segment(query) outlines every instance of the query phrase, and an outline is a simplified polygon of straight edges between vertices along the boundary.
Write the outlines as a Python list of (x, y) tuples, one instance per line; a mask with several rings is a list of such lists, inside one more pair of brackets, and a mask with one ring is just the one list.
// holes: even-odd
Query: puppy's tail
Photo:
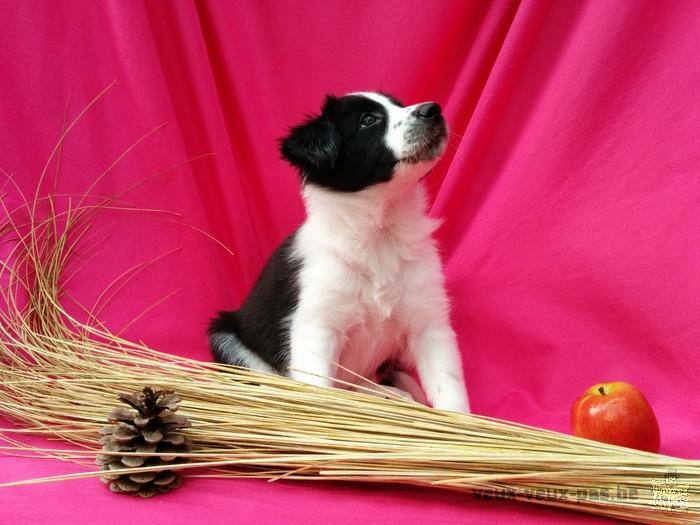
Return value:
[(238, 322), (235, 311), (219, 311), (217, 317), (211, 320), (208, 328), (209, 344), (215, 358), (218, 362), (236, 365), (242, 364), (236, 358), (236, 349), (244, 346), (236, 334), (238, 331)]
[(274, 369), (256, 353), (247, 347), (238, 336), (239, 330), (239, 324), (236, 312), (220, 311), (217, 318), (211, 321), (208, 331), (210, 347), (215, 358), (219, 362), (257, 370), (270, 373), (277, 373)]

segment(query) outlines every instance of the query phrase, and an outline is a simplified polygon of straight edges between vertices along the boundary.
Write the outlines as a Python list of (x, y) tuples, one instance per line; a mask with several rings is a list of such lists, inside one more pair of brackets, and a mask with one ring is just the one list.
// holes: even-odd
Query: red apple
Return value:
[(641, 392), (631, 384), (624, 382), (609, 382), (594, 385), (584, 392), (574, 403), (571, 410), (571, 421), (572, 433), (577, 436), (611, 444), (652, 452), (659, 452), (660, 434), (657, 420), (651, 407)]

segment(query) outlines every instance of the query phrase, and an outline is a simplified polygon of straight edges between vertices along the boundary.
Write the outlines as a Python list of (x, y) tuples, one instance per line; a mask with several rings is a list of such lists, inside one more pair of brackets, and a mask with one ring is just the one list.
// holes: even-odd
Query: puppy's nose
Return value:
[(423, 104), (418, 107), (417, 112), (417, 116), (422, 119), (431, 120), (439, 116), (441, 111), (439, 104), (433, 102), (429, 102)]

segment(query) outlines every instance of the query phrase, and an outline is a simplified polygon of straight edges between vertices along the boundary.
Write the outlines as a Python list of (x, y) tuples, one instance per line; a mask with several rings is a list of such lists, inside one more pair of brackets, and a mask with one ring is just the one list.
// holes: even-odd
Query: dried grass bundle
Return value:
[[(0, 263), (0, 282), (4, 282), (0, 312), (0, 413), (16, 422), (24, 433), (60, 438), (79, 447), (71, 449), (29, 447), (11, 438), (9, 428), (0, 434), (15, 449), (81, 463), (91, 461), (99, 451), (98, 432), (114, 403), (115, 392), (140, 390), (144, 385), (174, 389), (183, 397), (180, 412), (193, 422), (187, 433), (194, 445), (188, 462), (175, 466), (186, 475), (277, 479), (388, 482), (471, 491), (645, 523), (698, 523), (700, 519), (700, 461), (685, 460), (626, 449), (484, 417), (442, 412), (400, 399), (384, 399), (346, 390), (317, 388), (279, 377), (223, 365), (200, 362), (155, 351), (109, 332), (89, 311), (85, 322), (70, 315), (62, 304), (64, 272), (76, 245), (82, 240), (95, 211), (113, 206), (113, 198), (88, 206), (82, 200), (59, 214), (55, 196), (39, 198), (38, 193), (18, 210), (3, 209), (6, 219), (0, 234), (16, 239), (12, 253)], [(84, 473), (6, 483), (0, 487), (99, 476), (99, 470), (92, 469)], [(146, 472), (155, 467), (128, 468), (119, 472)], [(37, 208), (48, 207), (49, 212), (41, 218)]]

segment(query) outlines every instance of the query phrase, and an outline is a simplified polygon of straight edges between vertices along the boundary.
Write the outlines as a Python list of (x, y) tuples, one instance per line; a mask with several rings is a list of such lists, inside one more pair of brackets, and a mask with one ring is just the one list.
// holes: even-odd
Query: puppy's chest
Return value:
[(377, 240), (359, 248), (351, 253), (343, 253), (339, 255), (343, 269), (352, 288), (359, 308), (365, 315), (369, 315), (387, 318), (400, 301), (405, 291), (405, 277), (411, 261), (406, 259), (406, 249), (401, 249), (393, 238)]
[[(339, 335), (340, 348), (339, 359), (343, 366), (371, 379), (375, 379), (372, 375), (383, 362), (400, 351), (407, 329), (402, 306), (407, 289), (407, 278), (412, 261), (405, 259), (395, 250), (380, 244), (364, 248), (362, 259), (356, 256), (344, 261), (347, 282), (351, 283), (349, 298), (351, 311)], [(352, 376), (343, 379), (354, 382)]]

